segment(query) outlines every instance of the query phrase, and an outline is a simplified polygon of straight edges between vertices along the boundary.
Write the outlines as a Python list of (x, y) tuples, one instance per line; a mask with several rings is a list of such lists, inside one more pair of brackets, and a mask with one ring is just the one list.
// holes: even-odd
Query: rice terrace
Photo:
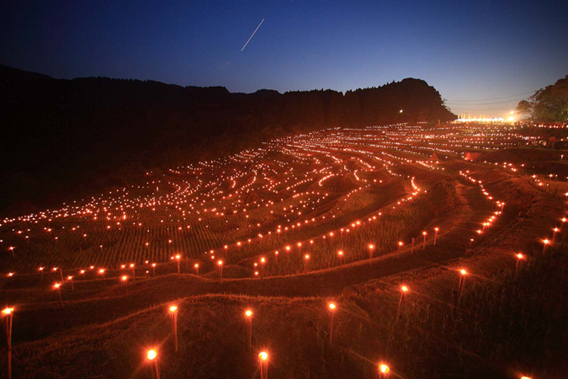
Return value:
[(10, 2), (2, 13), (3, 47), (0, 51), (0, 355), (0, 379), (64, 378), (391, 379), (432, 378), (557, 379), (568, 378), (568, 50), (567, 7), (553, 2), (486, 3), (408, 2), (184, 2), (142, 3), (127, 1), (114, 3), (82, 2), (66, 5), (37, 2)]
[[(148, 172), (144, 184), (115, 190), (56, 209), (3, 220), (1, 234), (5, 254), (1, 263), (11, 269), (2, 278), (3, 302), (14, 305), (14, 369), (18, 377), (81, 375), (81, 371), (125, 378), (143, 367), (142, 354), (151, 347), (159, 353), (160, 373), (164, 378), (183, 370), (198, 378), (232, 369), (239, 378), (255, 373), (257, 350), (269, 352), (268, 369), (273, 377), (292, 375), (366, 376), (375, 369), (362, 357), (379, 358), (394, 371), (420, 377), (423, 367), (459, 375), (471, 370), (486, 375), (532, 367), (530, 353), (535, 348), (554, 349), (566, 327), (552, 323), (543, 330), (534, 326), (533, 306), (551, 318), (562, 316), (566, 299), (538, 305), (534, 297), (555, 299), (565, 283), (565, 232), (566, 182), (532, 168), (535, 162), (559, 160), (557, 151), (521, 147), (534, 138), (527, 128), (468, 123), (431, 128), (425, 125), (394, 125), (344, 129), (337, 128), (277, 139), (258, 147), (212, 161), (177, 167), (159, 175)], [(169, 312), (177, 314), (175, 329), (170, 328)], [(474, 161), (464, 159), (470, 151), (482, 154)], [(534, 370), (552, 370), (555, 365), (538, 367)], [(524, 159), (507, 159), (521, 152)], [(437, 349), (435, 360), (426, 352)]]

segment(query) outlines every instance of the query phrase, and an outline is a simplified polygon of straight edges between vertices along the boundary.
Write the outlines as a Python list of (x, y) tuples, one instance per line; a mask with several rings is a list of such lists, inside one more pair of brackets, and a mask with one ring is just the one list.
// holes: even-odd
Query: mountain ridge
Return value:
[(69, 200), (69, 194), (81, 196), (119, 185), (155, 168), (164, 168), (216, 157), (255, 146), (264, 141), (290, 134), (332, 127), (354, 127), (405, 122), (452, 120), (456, 117), (446, 108), (438, 91), (423, 80), (410, 78), (376, 87), (342, 92), (331, 90), (291, 91), (281, 93), (267, 88), (248, 94), (230, 92), (224, 87), (208, 87), (182, 86), (154, 81), (92, 77), (72, 79), (55, 79), (46, 75), (0, 66), (0, 97), (3, 110), (0, 115), (2, 125), (0, 158), (3, 163), (0, 172), (0, 213), (28, 211)]

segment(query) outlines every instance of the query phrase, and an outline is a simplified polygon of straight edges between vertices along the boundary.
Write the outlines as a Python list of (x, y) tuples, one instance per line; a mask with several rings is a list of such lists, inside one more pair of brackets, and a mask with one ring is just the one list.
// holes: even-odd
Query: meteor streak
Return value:
[(257, 27), (251, 35), (247, 41), (242, 48), (241, 51), (243, 51), (246, 47), (257, 31), (260, 27), (264, 21), (265, 19), (263, 18)]

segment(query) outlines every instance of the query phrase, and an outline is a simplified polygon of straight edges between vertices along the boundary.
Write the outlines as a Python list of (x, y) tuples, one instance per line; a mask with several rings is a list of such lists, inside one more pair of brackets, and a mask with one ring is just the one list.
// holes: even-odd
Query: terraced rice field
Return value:
[[(379, 376), (378, 364), (388, 364), (391, 375), (402, 377), (518, 377), (521, 372), (540, 377), (559, 378), (567, 372), (566, 325), (552, 322), (567, 315), (567, 298), (546, 291), (544, 284), (554, 279), (557, 287), (566, 282), (565, 179), (550, 176), (542, 162), (559, 162), (562, 158), (547, 151), (527, 162), (510, 151), (527, 142), (521, 130), (503, 131), (498, 125), (448, 125), (434, 128), (424, 125), (395, 125), (354, 129), (330, 129), (267, 142), (257, 148), (221, 159), (173, 168), (166, 173), (146, 173), (146, 181), (34, 214), (1, 220), (2, 304), (15, 307), (13, 330), (14, 377), (151, 377), (152, 371), (142, 355), (149, 348), (158, 349), (161, 377), (258, 377), (258, 351), (270, 351), (269, 370), (271, 378), (371, 378)], [(173, 304), (177, 305), (179, 350), (175, 353), (166, 309)], [(529, 324), (538, 317), (552, 320), (548, 331), (537, 330)], [(248, 337), (245, 308), (254, 311), (252, 335)], [(550, 301), (538, 306), (531, 298), (539, 290)], [(482, 153), (476, 161), (467, 160), (468, 152)], [(499, 313), (513, 314), (508, 325)], [(549, 279), (539, 282), (535, 274), (549, 275)], [(500, 161), (502, 156), (516, 157), (514, 162)]]

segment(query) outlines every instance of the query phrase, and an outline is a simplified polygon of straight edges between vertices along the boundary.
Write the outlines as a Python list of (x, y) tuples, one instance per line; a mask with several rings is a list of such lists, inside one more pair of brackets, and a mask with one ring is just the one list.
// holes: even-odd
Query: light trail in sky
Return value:
[(263, 18), (257, 27), (246, 42), (244, 46), (242, 47), (241, 51), (243, 51), (246, 47), (257, 31), (260, 27), (264, 21), (265, 19)]

